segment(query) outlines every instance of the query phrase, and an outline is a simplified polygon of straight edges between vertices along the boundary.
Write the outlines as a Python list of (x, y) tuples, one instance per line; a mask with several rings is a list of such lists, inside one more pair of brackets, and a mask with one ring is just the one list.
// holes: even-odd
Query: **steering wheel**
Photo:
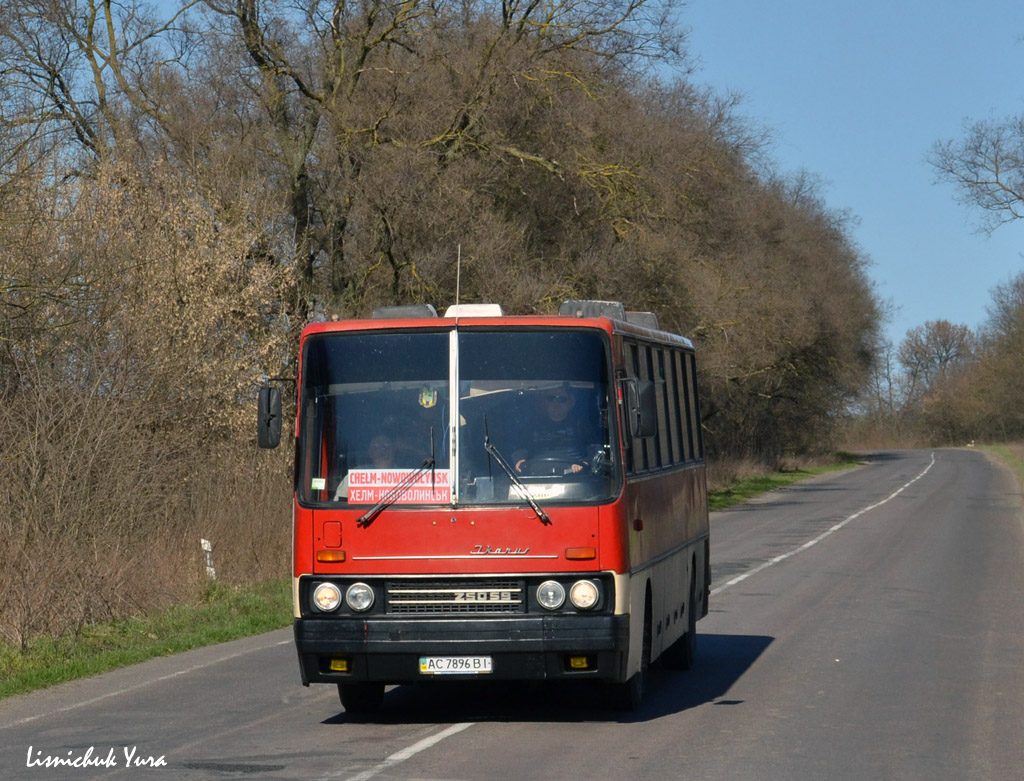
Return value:
[(563, 476), (575, 474), (572, 470), (572, 466), (576, 463), (574, 460), (563, 457), (537, 457), (527, 459), (525, 463), (526, 471), (532, 476)]

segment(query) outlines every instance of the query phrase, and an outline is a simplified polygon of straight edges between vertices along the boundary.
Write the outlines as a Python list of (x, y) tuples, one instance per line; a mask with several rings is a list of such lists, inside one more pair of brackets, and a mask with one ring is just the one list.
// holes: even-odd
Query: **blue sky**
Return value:
[(689, 51), (697, 66), (692, 79), (721, 93), (741, 93), (740, 113), (770, 130), (774, 141), (770, 154), (781, 172), (808, 171), (821, 178), (828, 208), (852, 213), (859, 221), (851, 237), (871, 262), (869, 270), (880, 298), (895, 308), (884, 332), (898, 346), (908, 329), (939, 318), (976, 328), (984, 322), (993, 287), (1024, 271), (1024, 222), (1002, 226), (990, 236), (977, 232), (980, 214), (956, 202), (952, 186), (935, 184), (935, 171), (925, 160), (935, 141), (962, 137), (965, 120), (995, 119), (1024, 112), (1024, 5), (1020, 0), (890, 0), (689, 0), (681, 15), (689, 31)]

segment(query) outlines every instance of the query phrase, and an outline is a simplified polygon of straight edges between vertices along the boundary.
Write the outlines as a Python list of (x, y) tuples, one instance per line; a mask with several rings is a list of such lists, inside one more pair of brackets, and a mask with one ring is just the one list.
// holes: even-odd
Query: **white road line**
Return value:
[(758, 573), (768, 568), (800, 553), (820, 542), (832, 534), (840, 530), (857, 518), (889, 502), (911, 485), (925, 476), (935, 463), (935, 455), (932, 451), (930, 464), (920, 473), (881, 501), (861, 509), (830, 528), (815, 538), (790, 551), (765, 562), (750, 570), (729, 580), (711, 591), (709, 595), (714, 596)]
[(97, 703), (107, 699), (129, 693), (163, 681), (179, 677), (238, 657), (269, 648), (292, 643), (292, 639), (273, 643), (222, 656), (204, 663), (191, 666), (160, 677), (149, 679), (134, 685), (130, 686), (46, 712), (27, 717), (5, 724), (0, 724), (0, 729), (4, 729), (19, 726), (40, 719), (60, 714)]
[[(356, 775), (348, 777), (345, 781), (366, 781), (384, 771), (393, 768), (420, 752), (435, 745), (443, 740), (464, 730), (474, 725), (474, 723), (457, 723), (442, 731), (419, 741), (387, 757), (379, 764)], [(336, 777), (332, 774), (323, 778), (331, 778)]]

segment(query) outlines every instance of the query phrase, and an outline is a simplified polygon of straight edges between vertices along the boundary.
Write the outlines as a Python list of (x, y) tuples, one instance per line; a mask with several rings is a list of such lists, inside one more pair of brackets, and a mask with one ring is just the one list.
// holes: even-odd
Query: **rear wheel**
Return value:
[(383, 699), (385, 687), (383, 683), (369, 682), (353, 683), (338, 684), (340, 701), (346, 712), (354, 714), (363, 714), (375, 712), (379, 707)]

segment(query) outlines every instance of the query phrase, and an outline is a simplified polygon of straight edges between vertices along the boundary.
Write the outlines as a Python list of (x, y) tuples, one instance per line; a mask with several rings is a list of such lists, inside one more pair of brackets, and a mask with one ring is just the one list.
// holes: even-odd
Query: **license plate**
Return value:
[(486, 674), (492, 672), (492, 658), (488, 656), (427, 656), (419, 658), (420, 670), (421, 674), (430, 675), (459, 674)]

